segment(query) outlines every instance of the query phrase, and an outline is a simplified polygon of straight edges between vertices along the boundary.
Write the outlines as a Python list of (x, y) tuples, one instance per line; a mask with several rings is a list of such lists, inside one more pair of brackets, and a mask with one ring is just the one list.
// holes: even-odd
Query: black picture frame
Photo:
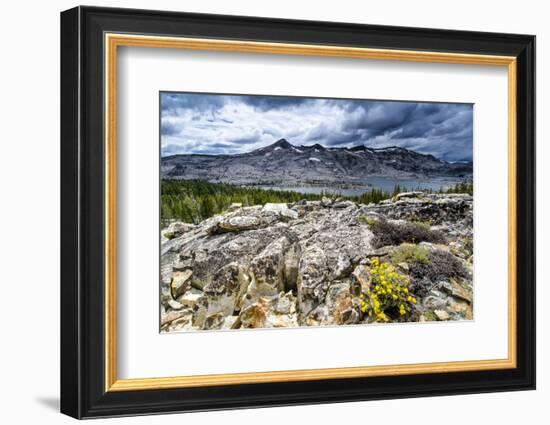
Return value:
[[(76, 418), (83, 418), (320, 403), (535, 389), (535, 37), (530, 35), (489, 33), (246, 17), (90, 7), (78, 7), (61, 12), (61, 412)], [(104, 184), (105, 169), (104, 156), (104, 36), (106, 32), (130, 33), (287, 43), (304, 43), (322, 45), (514, 56), (517, 61), (517, 367), (512, 369), (286, 382), (113, 392), (105, 391), (104, 289), (105, 251)]]

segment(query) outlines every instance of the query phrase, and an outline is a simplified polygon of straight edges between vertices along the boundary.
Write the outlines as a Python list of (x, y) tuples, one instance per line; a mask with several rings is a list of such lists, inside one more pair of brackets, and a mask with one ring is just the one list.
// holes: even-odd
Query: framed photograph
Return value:
[(61, 13), (61, 190), (62, 194), (61, 365), (61, 412), (80, 418), (535, 389), (535, 36), (119, 9), (79, 7)]

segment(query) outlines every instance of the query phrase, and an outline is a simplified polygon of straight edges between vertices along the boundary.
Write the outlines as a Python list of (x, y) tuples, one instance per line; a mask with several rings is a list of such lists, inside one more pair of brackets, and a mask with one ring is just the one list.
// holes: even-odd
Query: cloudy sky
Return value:
[(161, 156), (184, 153), (231, 154), (247, 152), (270, 144), (283, 137), (295, 145), (309, 145), (319, 143), (326, 147), (350, 147), (361, 144), (371, 147), (400, 146), (450, 161), (472, 160), (472, 144), (473, 106), (468, 104), (457, 104), (363, 100), (324, 99), (291, 97), (231, 95), (161, 92)]

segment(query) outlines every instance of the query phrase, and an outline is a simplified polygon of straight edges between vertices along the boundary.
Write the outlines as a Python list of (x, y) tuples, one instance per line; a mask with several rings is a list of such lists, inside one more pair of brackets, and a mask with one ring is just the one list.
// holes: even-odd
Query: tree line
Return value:
[[(172, 220), (176, 220), (191, 223), (198, 223), (209, 217), (226, 211), (232, 203), (239, 203), (243, 206), (262, 205), (266, 203), (292, 203), (304, 199), (310, 201), (320, 200), (324, 197), (332, 197), (336, 196), (362, 204), (377, 203), (407, 190), (397, 184), (391, 192), (378, 189), (373, 189), (357, 196), (343, 196), (339, 194), (324, 192), (318, 194), (240, 186), (223, 183), (211, 183), (200, 180), (161, 180), (161, 218), (163, 225)], [(474, 186), (470, 183), (460, 183), (447, 189), (440, 189), (441, 193), (472, 193)], [(420, 189), (425, 192), (433, 192)]]

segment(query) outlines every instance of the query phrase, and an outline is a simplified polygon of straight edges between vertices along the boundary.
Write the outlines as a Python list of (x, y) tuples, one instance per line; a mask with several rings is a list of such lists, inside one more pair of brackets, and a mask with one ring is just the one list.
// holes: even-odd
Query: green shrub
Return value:
[(358, 217), (358, 221), (362, 223), (366, 224), (370, 226), (373, 225), (376, 220), (366, 215), (362, 215)]
[(427, 264), (430, 262), (428, 249), (417, 245), (405, 243), (401, 245), (392, 253), (391, 257), (393, 264), (406, 263), (420, 263)]
[(423, 223), (413, 222), (408, 222), (400, 223), (390, 222), (384, 219), (379, 219), (369, 225), (375, 236), (373, 240), (373, 245), (377, 248), (388, 245), (399, 245), (405, 242), (410, 243), (428, 242), (435, 243), (445, 243), (446, 241), (444, 236), (441, 232), (432, 230), (429, 225)]

